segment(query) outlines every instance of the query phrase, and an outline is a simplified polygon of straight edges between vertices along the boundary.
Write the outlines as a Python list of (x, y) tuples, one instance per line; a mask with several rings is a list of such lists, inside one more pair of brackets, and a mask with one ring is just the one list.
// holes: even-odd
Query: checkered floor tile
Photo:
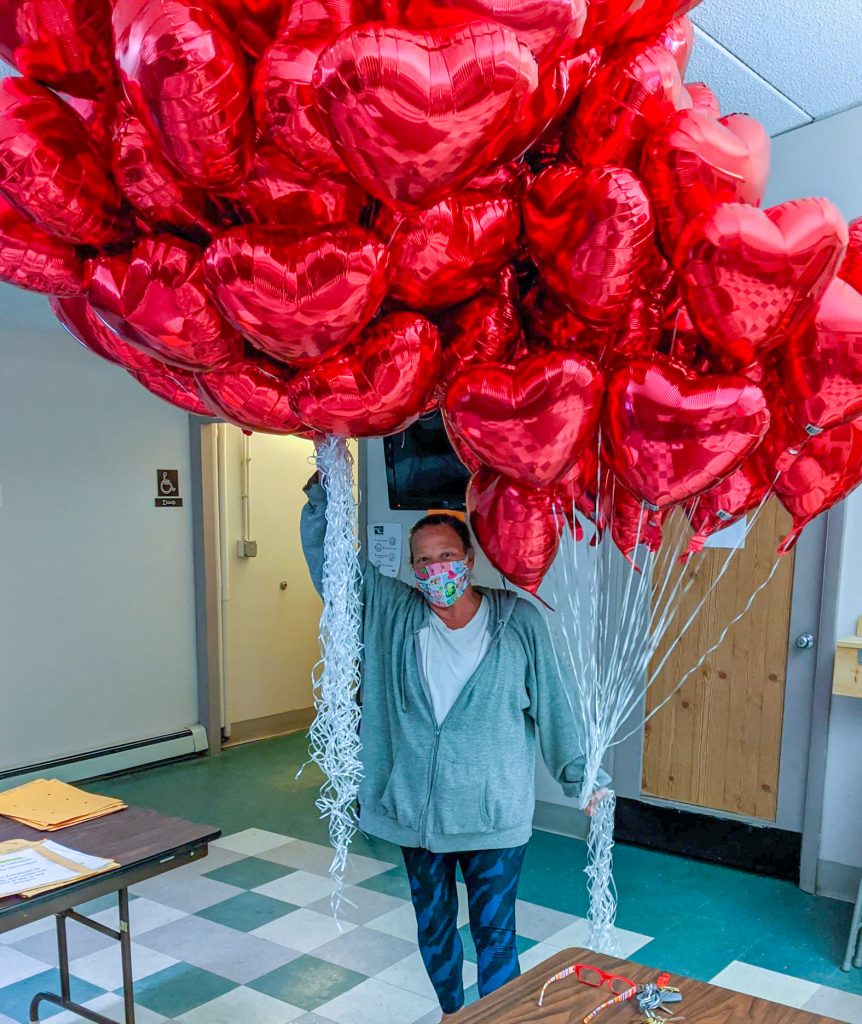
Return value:
[[(402, 869), (380, 859), (356, 856), (340, 929), (329, 911), (328, 847), (263, 829), (250, 828), (219, 839), (208, 859), (136, 886), (130, 910), (138, 1024), (290, 1024), (431, 1024), (440, 1014), (418, 952), (412, 908), (407, 900)], [(29, 1000), (36, 991), (58, 988), (54, 931), (49, 924), (5, 934), (0, 949), (0, 1024), (27, 1024)], [(731, 961), (713, 978), (716, 984), (849, 1021), (862, 1022), (862, 996), (741, 961)], [(78, 925), (70, 926), (70, 950), (74, 998), (107, 1015), (121, 1018), (119, 954), (111, 941)], [(530, 969), (563, 948), (584, 943), (585, 920), (550, 907), (519, 900), (519, 950), (523, 969)], [(465, 948), (465, 984), (475, 998), (475, 954), (466, 920), (464, 887), (459, 883), (461, 932)], [(635, 958), (653, 939), (648, 935), (621, 929), (619, 934), (624, 956)], [(103, 899), (86, 910), (108, 925), (116, 923), (116, 907)], [(47, 1005), (43, 1015), (54, 1024), (70, 1024), (76, 1019)]]

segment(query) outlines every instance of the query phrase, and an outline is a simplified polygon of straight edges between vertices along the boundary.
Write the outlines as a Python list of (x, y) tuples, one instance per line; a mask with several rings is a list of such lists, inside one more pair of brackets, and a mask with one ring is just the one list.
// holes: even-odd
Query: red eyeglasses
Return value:
[(580, 983), (596, 988), (607, 987), (616, 995), (622, 995), (636, 988), (635, 982), (624, 977), (608, 973), (591, 965), (573, 964), (548, 980), (544, 985), (539, 996), (538, 1005), (542, 1006), (546, 991), (551, 984), (574, 974)]

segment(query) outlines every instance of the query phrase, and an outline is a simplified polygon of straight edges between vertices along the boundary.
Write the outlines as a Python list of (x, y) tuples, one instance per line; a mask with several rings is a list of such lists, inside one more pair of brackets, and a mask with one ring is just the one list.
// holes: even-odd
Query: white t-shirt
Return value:
[(478, 610), (472, 619), (463, 628), (451, 629), (433, 611), (430, 616), (430, 624), (419, 632), (421, 667), (429, 688), (433, 710), (438, 725), (442, 723), (466, 683), (478, 666), (489, 646), (489, 601), (482, 597)]

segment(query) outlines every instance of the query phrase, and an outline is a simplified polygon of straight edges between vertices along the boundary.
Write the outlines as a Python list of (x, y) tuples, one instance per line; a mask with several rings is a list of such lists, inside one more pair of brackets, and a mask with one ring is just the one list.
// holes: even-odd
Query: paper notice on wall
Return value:
[(704, 547), (728, 549), (744, 549), (747, 526), (747, 520), (744, 518), (727, 526), (708, 537), (704, 543)]
[(367, 528), (368, 538), (368, 561), (372, 563), (383, 576), (397, 577), (401, 566), (402, 540), (402, 528), (400, 523), (369, 523)]

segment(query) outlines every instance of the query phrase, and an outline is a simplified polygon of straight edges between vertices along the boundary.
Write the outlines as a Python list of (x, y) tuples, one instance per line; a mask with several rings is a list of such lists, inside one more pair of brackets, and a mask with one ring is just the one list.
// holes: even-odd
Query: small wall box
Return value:
[(862, 616), (857, 620), (856, 635), (840, 639), (837, 643), (833, 674), (833, 693), (840, 695), (862, 698)]

